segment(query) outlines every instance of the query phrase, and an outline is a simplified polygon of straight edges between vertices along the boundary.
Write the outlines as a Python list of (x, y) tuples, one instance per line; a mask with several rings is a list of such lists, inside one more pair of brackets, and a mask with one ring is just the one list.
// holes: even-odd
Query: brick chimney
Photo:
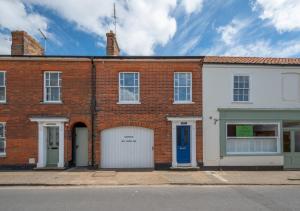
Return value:
[(12, 40), (11, 51), (11, 55), (15, 56), (32, 55), (44, 55), (44, 50), (38, 42), (26, 32), (24, 31), (14, 31), (10, 34), (12, 34)]
[(117, 42), (115, 33), (113, 33), (113, 31), (108, 32), (110, 33), (106, 33), (107, 38), (106, 55), (109, 56), (119, 56), (120, 50)]

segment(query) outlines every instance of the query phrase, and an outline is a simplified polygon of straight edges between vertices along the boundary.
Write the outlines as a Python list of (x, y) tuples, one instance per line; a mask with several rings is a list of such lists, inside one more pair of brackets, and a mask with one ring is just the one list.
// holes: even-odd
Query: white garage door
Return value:
[(139, 127), (118, 127), (104, 130), (101, 134), (101, 167), (104, 168), (154, 168), (153, 153), (153, 145), (154, 135), (153, 130)]

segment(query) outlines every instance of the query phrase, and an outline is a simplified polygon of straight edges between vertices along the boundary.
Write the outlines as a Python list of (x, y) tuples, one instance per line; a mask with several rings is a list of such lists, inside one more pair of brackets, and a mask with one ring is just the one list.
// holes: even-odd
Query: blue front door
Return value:
[(190, 126), (177, 126), (177, 163), (189, 163), (191, 162), (190, 153)]

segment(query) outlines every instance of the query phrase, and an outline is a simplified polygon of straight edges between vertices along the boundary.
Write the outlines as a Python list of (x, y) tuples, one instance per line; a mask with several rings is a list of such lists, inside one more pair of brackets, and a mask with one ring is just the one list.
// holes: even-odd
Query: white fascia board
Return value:
[(68, 118), (62, 117), (33, 117), (28, 119), (30, 119), (30, 121), (35, 122), (68, 122), (69, 120)]
[(201, 121), (202, 119), (202, 117), (198, 116), (194, 116), (190, 117), (167, 117), (167, 120), (170, 121)]

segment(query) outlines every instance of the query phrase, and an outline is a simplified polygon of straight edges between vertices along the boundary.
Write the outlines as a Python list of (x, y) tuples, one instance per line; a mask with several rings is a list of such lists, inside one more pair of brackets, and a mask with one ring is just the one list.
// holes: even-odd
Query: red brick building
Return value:
[(202, 57), (126, 57), (118, 56), (119, 50), (115, 37), (112, 32), (107, 34), (107, 56), (100, 57), (44, 56), (42, 48), (25, 32), (13, 32), (12, 56), (0, 56), (0, 167), (34, 167), (43, 168), (47, 167), (90, 166), (98, 166), (102, 168), (140, 168), (197, 167), (202, 160)]

